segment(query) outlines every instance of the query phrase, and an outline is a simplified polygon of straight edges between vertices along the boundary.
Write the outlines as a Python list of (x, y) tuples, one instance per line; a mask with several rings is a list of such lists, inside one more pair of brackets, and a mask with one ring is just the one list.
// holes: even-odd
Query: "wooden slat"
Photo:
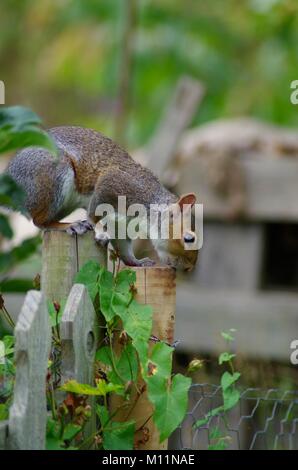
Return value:
[(298, 296), (290, 293), (257, 293), (234, 290), (215, 290), (201, 289), (195, 284), (187, 285), (183, 282), (177, 290), (177, 305), (176, 338), (181, 340), (180, 350), (192, 352), (206, 352), (216, 354), (225, 346), (219, 332), (231, 328), (237, 328), (235, 350), (254, 358), (285, 360), (289, 363), (290, 353), (290, 344), (292, 340), (297, 338), (298, 312)]
[(61, 379), (62, 383), (71, 379), (75, 379), (81, 383), (93, 384), (93, 372), (94, 358), (97, 340), (96, 317), (95, 312), (86, 287), (80, 284), (75, 284), (72, 288), (65, 306), (60, 325), (60, 332), (62, 351), (62, 356)]
[(35, 291), (29, 291), (26, 297), (15, 328), (15, 349), (16, 375), (14, 391), (13, 403), (10, 408), (9, 419), (9, 431), (8, 444), (10, 449), (20, 449), (24, 450), (33, 449), (44, 449), (45, 445), (46, 423), (46, 376), (50, 343), (50, 330), (48, 314), (46, 303), (42, 293)]
[[(279, 158), (274, 158), (252, 155), (238, 162), (244, 174), (247, 198), (246, 205), (245, 216), (248, 220), (259, 221), (298, 221), (298, 163), (297, 159), (286, 157)], [(186, 192), (194, 191), (198, 196), (198, 202), (203, 203), (205, 220), (209, 218), (220, 220), (225, 219), (227, 210), (227, 202), (223, 196), (215, 193), (209, 184), (206, 175), (206, 166), (203, 165), (199, 157), (192, 160), (185, 162), (179, 171), (179, 181), (177, 185), (177, 191), (182, 194)]]
[[(75, 284), (72, 288), (65, 306), (60, 325), (61, 349), (62, 350), (61, 379), (62, 384), (74, 378), (79, 383), (94, 385), (94, 362), (98, 336), (96, 320), (96, 316), (87, 288), (83, 285), (79, 284)], [(89, 437), (95, 430), (95, 410), (94, 406), (95, 402), (94, 398), (90, 398), (89, 403), (91, 406), (91, 418), (84, 431), (85, 437)]]
[(256, 290), (259, 286), (262, 268), (262, 259), (264, 240), (264, 228), (262, 224), (227, 224), (206, 222), (204, 225), (204, 243), (199, 254), (199, 261), (192, 276), (192, 282), (198, 282), (200, 287), (217, 288), (225, 288), (230, 289), (237, 288), (245, 290)]

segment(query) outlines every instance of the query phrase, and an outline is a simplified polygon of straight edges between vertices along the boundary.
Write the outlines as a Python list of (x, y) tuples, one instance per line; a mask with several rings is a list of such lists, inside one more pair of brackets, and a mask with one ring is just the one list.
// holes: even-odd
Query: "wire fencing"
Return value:
[(277, 389), (262, 390), (257, 388), (247, 388), (241, 392), (238, 404), (227, 412), (209, 418), (206, 423), (198, 427), (194, 423), (205, 418), (209, 411), (222, 405), (222, 398), (221, 387), (208, 384), (193, 384), (190, 390), (189, 410), (182, 424), (171, 437), (170, 448), (180, 449), (203, 450), (215, 448), (242, 450), (269, 450), (273, 449), (280, 450), (298, 450), (298, 391), (285, 391)]

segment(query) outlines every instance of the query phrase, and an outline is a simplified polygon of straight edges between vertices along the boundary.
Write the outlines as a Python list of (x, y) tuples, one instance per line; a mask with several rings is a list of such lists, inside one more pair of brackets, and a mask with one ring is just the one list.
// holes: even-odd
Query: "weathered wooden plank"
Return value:
[(16, 377), (14, 391), (13, 403), (10, 408), (9, 419), (9, 429), (8, 444), (10, 449), (20, 449), (24, 450), (33, 449), (44, 449), (45, 445), (46, 421), (47, 412), (46, 409), (46, 395), (45, 384), (50, 344), (50, 329), (47, 308), (43, 293), (35, 291), (29, 291), (26, 297), (15, 328), (15, 347)]
[[(79, 284), (75, 284), (72, 288), (65, 306), (60, 325), (61, 349), (61, 384), (73, 379), (80, 383), (94, 385), (94, 364), (98, 333), (98, 328), (96, 316), (87, 288), (83, 285)], [(96, 417), (95, 408), (95, 401), (92, 397), (88, 400), (91, 407), (91, 418), (84, 430), (85, 437), (90, 436), (95, 430), (95, 421)]]
[(77, 247), (77, 236), (69, 236), (66, 232), (55, 230), (51, 230), (43, 232), (42, 263), (41, 283), (42, 289), (47, 299), (59, 301), (66, 299), (72, 286), (74, 277), (78, 270)]
[(0, 421), (0, 450), (2, 450), (6, 449), (7, 444), (8, 426), (8, 421), (6, 420), (4, 421)]
[(47, 299), (60, 301), (67, 298), (73, 284), (75, 275), (84, 263), (92, 259), (105, 266), (107, 262), (107, 250), (99, 246), (95, 241), (93, 232), (89, 232), (83, 235), (76, 235), (72, 236), (61, 230), (49, 230), (44, 232), (43, 236), (42, 261), (42, 272), (41, 281), (42, 289)]
[(196, 80), (187, 76), (183, 76), (179, 81), (173, 96), (169, 104), (166, 108), (160, 124), (156, 132), (144, 151), (148, 158), (147, 166), (154, 171), (157, 176), (162, 177), (164, 171), (167, 167), (176, 150), (178, 141), (182, 132), (190, 123), (204, 95), (204, 88), (202, 84)]
[(97, 262), (103, 266), (107, 266), (107, 248), (102, 248), (95, 240), (94, 236), (94, 232), (88, 232), (82, 236), (77, 236), (77, 250), (78, 270), (80, 270), (83, 265), (88, 261), (93, 260)]
[(200, 287), (215, 288), (239, 288), (245, 290), (253, 290), (259, 287), (262, 265), (262, 256), (264, 240), (264, 227), (260, 224), (227, 224), (206, 222), (204, 225), (204, 243), (199, 255), (199, 261), (192, 277), (193, 282), (198, 282)]
[(297, 337), (298, 311), (298, 295), (288, 293), (270, 292), (272, 293), (248, 292), (236, 290), (225, 290), (201, 289), (195, 284), (182, 283), (177, 290), (177, 307), (176, 338), (181, 340), (180, 350), (195, 352), (206, 352), (216, 354), (222, 350), (223, 343), (220, 336), (220, 332), (229, 328), (237, 328), (235, 350), (252, 357), (290, 361), (290, 342)]
[(96, 316), (91, 300), (86, 287), (80, 284), (75, 284), (72, 288), (65, 306), (60, 325), (60, 332), (62, 352), (61, 379), (62, 383), (74, 378), (81, 383), (93, 384), (93, 373), (94, 361), (97, 339)]
[[(298, 179), (298, 163), (297, 159), (287, 157), (277, 158), (272, 158), (252, 155), (238, 161), (243, 172), (245, 181), (245, 187), (247, 196), (245, 216), (248, 220), (259, 221), (292, 221), (297, 222), (298, 218), (298, 187), (297, 183)], [(206, 177), (206, 168), (200, 158), (196, 158), (185, 162), (179, 171), (179, 180), (177, 184), (177, 191), (182, 194), (186, 192), (194, 191), (199, 196), (199, 202), (204, 205), (204, 213), (205, 219), (214, 219), (221, 220), (226, 218), (227, 208), (227, 202), (223, 196), (215, 193), (210, 186)]]

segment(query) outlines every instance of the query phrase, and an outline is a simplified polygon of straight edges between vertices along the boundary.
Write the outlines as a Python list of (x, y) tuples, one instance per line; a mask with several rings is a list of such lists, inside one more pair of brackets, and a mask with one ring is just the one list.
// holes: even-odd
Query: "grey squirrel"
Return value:
[[(196, 200), (195, 195), (191, 193), (178, 198), (164, 187), (150, 170), (135, 162), (127, 152), (109, 138), (94, 130), (72, 126), (61, 126), (48, 130), (55, 142), (59, 151), (58, 159), (51, 155), (49, 151), (41, 148), (29, 147), (17, 153), (8, 165), (7, 172), (24, 190), (26, 195), (25, 207), (36, 226), (42, 229), (61, 229), (73, 233), (81, 234), (93, 228), (93, 224), (98, 221), (94, 211), (101, 202), (110, 204), (116, 209), (119, 196), (126, 196), (128, 206), (137, 203), (142, 204), (147, 207), (151, 204), (163, 204), (170, 209), (171, 205), (178, 203), (181, 208), (186, 204), (194, 205)], [(185, 243), (193, 243), (196, 235), (190, 230), (183, 231), (182, 227), (180, 239), (175, 238), (151, 240), (161, 261), (175, 267), (191, 270), (197, 261), (197, 250), (185, 250)], [(133, 252), (132, 241), (127, 238), (123, 240), (110, 240), (123, 262), (130, 266), (147, 266), (155, 263), (148, 258), (137, 259)], [(87, 208), (89, 221), (83, 221), (72, 224), (63, 224), (59, 221), (78, 208)]]

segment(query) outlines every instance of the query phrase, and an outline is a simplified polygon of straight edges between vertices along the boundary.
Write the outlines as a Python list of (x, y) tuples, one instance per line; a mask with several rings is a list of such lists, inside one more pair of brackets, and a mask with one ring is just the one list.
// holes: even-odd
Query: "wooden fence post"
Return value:
[(47, 417), (46, 400), (46, 376), (50, 343), (50, 328), (47, 308), (43, 293), (36, 291), (28, 291), (15, 328), (15, 347), (16, 375), (13, 402), (9, 414), (9, 422), (8, 445), (9, 449), (36, 450), (45, 449), (46, 421)]
[(89, 232), (82, 236), (75, 235), (71, 236), (64, 231), (54, 230), (46, 230), (43, 234), (42, 265), (41, 286), (47, 299), (60, 301), (67, 298), (73, 284), (75, 275), (87, 260), (95, 260), (106, 267), (107, 259), (107, 250), (100, 247), (95, 241), (93, 232)]
[[(173, 269), (166, 267), (145, 267), (143, 268), (134, 268), (136, 272), (136, 286), (137, 290), (136, 299), (142, 304), (147, 304), (153, 307), (153, 327), (152, 334), (160, 340), (172, 345), (174, 338), (175, 314), (176, 302), (176, 275)], [(148, 436), (150, 437), (146, 443), (142, 443), (142, 429), (136, 434), (137, 448), (141, 450), (167, 450), (167, 440), (160, 444), (158, 431), (153, 422), (152, 416), (153, 412), (153, 407), (149, 401), (146, 392), (141, 395), (128, 418), (136, 420), (136, 429), (142, 428), (143, 424), (149, 431)], [(121, 403), (121, 397), (115, 396), (110, 404), (111, 412), (115, 411)], [(114, 420), (120, 421), (124, 421), (127, 415), (127, 411), (122, 412), (120, 410)], [(140, 380), (139, 390), (144, 382)], [(131, 400), (133, 404), (136, 398), (132, 396)], [(118, 345), (115, 345), (116, 350)]]

